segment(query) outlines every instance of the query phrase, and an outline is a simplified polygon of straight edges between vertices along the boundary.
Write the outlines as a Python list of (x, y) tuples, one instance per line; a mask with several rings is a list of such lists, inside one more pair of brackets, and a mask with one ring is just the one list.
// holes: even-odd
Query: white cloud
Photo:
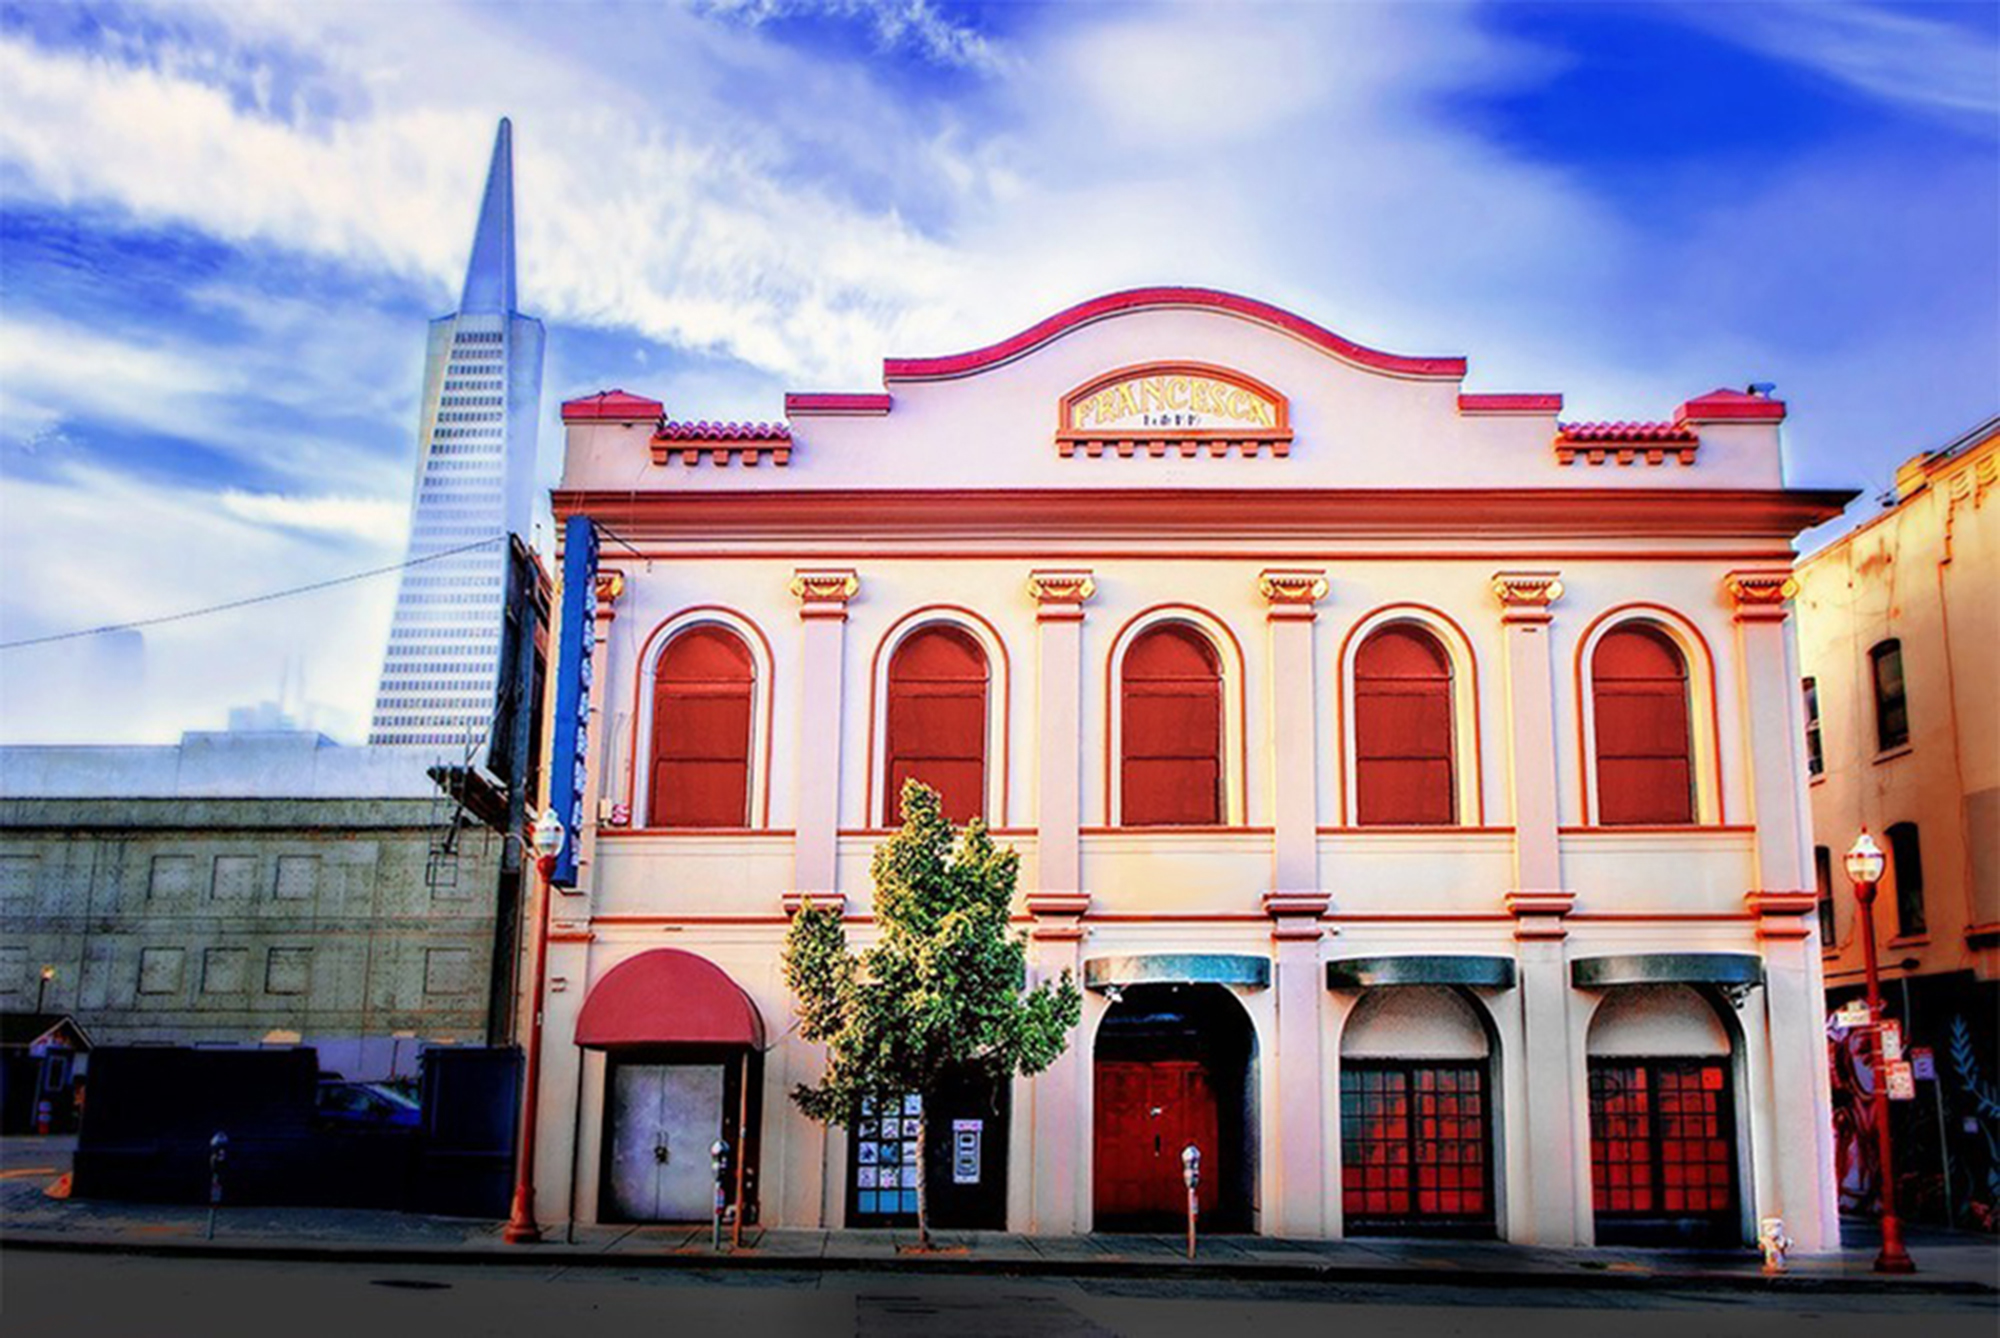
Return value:
[(976, 29), (953, 21), (929, 0), (695, 0), (698, 9), (753, 24), (806, 15), (858, 20), (870, 26), (882, 46), (891, 49), (906, 47), (941, 65), (987, 70), (999, 69), (1003, 62), (997, 46)]
[(406, 501), (348, 496), (300, 496), (249, 492), (226, 488), (217, 500), (223, 512), (251, 523), (279, 529), (347, 536), (378, 547), (391, 548), (407, 539), (410, 511)]
[[(0, 639), (11, 640), (147, 619), (394, 563), (401, 544), (351, 528), (300, 528), (293, 522), (313, 514), (311, 502), (262, 507), (204, 491), (158, 485), (95, 466), (68, 465), (44, 478), (6, 480), (0, 540)], [(72, 641), (0, 652), (0, 737), (10, 741), (172, 740), (185, 728), (221, 728), (229, 708), (272, 698), (288, 664), (305, 674), (313, 697), (352, 721), (367, 719), (396, 588), (392, 574), (288, 599), (146, 628), (142, 667), (115, 661), (125, 678), (91, 682), (96, 699), (64, 704), (71, 673), (96, 666), (91, 641)]]
[(1757, 4), (1696, 4), (1682, 10), (1687, 20), (1769, 56), (1798, 64), (1880, 99), (1928, 111), (1949, 114), (1990, 134), (2000, 125), (2000, 51), (1991, 39), (1949, 21), (1881, 4), (1837, 2), (1833, 0), (1768, 0)]

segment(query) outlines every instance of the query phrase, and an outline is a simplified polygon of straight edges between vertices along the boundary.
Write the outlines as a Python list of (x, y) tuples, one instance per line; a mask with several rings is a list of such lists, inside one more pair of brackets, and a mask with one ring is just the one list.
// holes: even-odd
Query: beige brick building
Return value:
[[(1907, 461), (1883, 512), (1798, 564), (1796, 598), (1826, 979), (1834, 1003), (1860, 992), (1863, 948), (1841, 856), (1865, 827), (1890, 856), (1875, 915), (1888, 1011), (1903, 1023), (1911, 1045), (1930, 1052), (1937, 1079), (1919, 1081), (1916, 1100), (1898, 1104), (1899, 1170), (1916, 1179), (1914, 1216), (1992, 1223), (2000, 1192), (2000, 1121), (1985, 1113), (2000, 1107), (1994, 1027), (2000, 1008), (2000, 702), (1993, 679), (2000, 629), (2000, 416), (1953, 442)], [(1836, 1046), (1835, 1096), (1844, 1198), (1853, 1206), (1873, 1196), (1873, 1165), (1862, 1099), (1871, 1080), (1860, 1048), (1847, 1063)]]

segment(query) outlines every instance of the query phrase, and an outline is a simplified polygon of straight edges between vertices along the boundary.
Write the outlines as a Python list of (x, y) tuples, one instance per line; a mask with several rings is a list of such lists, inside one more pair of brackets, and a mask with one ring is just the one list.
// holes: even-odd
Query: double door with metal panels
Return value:
[(637, 1222), (705, 1221), (713, 1211), (714, 1183), (709, 1147), (723, 1135), (724, 1068), (720, 1065), (618, 1063), (612, 1069), (609, 1133), (610, 1152), (606, 1177), (610, 1219)]

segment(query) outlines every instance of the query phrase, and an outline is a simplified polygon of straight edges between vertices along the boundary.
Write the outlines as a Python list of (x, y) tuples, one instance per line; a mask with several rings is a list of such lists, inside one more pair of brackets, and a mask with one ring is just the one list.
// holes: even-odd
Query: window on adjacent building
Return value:
[(1140, 634), (1123, 658), (1121, 713), (1121, 820), (1124, 825), (1208, 825), (1222, 822), (1222, 713), (1220, 661), (1213, 646), (1200, 632), (1185, 624), (1166, 623)]
[(1885, 751), (1905, 745), (1910, 739), (1903, 664), (1899, 640), (1891, 639), (1876, 644), (1870, 651), (1873, 683), (1878, 751)]
[(1694, 821), (1694, 806), (1687, 668), (1682, 652), (1665, 633), (1646, 623), (1631, 623), (1612, 630), (1600, 640), (1592, 656), (1592, 671), (1598, 819), (1604, 825), (1688, 823)]
[(740, 827), (748, 825), (754, 670), (751, 655), (741, 638), (721, 626), (699, 625), (677, 634), (662, 652), (655, 675), (648, 825), (658, 827)]
[(1431, 633), (1413, 624), (1394, 624), (1374, 633), (1362, 644), (1354, 659), (1356, 819), (1362, 825), (1448, 824), (1454, 821), (1451, 668), (1445, 649)]
[(1831, 849), (1825, 846), (1814, 846), (1814, 862), (1820, 941), (1823, 949), (1830, 949), (1837, 943), (1836, 915), (1833, 892)]
[(1802, 680), (1805, 719), (1808, 771), (1810, 776), (1824, 775), (1825, 767), (1819, 703), (1816, 679), (1808, 676)]
[(986, 652), (975, 638), (957, 626), (935, 625), (913, 632), (897, 646), (889, 666), (884, 790), (882, 820), (885, 826), (900, 823), (899, 798), (905, 781), (913, 778), (939, 792), (944, 817), (958, 825), (984, 814), (989, 670)]
[(1890, 870), (1894, 885), (1897, 937), (1921, 936), (1927, 932), (1923, 893), (1923, 875), (1918, 825), (1905, 822), (1891, 825), (1886, 830), (1890, 848)]

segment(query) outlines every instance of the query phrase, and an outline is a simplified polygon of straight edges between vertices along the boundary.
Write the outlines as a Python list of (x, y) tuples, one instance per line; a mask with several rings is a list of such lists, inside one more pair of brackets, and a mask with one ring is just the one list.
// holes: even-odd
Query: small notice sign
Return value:
[(953, 1120), (953, 1183), (958, 1184), (978, 1184), (981, 1177), (981, 1147), (983, 1135), (983, 1121), (975, 1119)]
[(1866, 999), (1855, 999), (1844, 1004), (1835, 1012), (1834, 1019), (1836, 1026), (1848, 1029), (1853, 1029), (1866, 1026), (1869, 1021), (1869, 1009)]
[(1909, 1052), (1913, 1075), (1917, 1080), (1928, 1081), (1935, 1081), (1937, 1077), (1934, 1052), (1930, 1047), (1912, 1047)]
[(1914, 1077), (1911, 1063), (1899, 1060), (1891, 1062), (1886, 1066), (1887, 1082), (1887, 1097), (1892, 1100), (1913, 1100), (1916, 1094)]
[(1904, 1059), (1903, 1038), (1899, 1021), (1885, 1020), (1880, 1024), (1880, 1034), (1883, 1057), (1886, 1061), (1895, 1062)]

